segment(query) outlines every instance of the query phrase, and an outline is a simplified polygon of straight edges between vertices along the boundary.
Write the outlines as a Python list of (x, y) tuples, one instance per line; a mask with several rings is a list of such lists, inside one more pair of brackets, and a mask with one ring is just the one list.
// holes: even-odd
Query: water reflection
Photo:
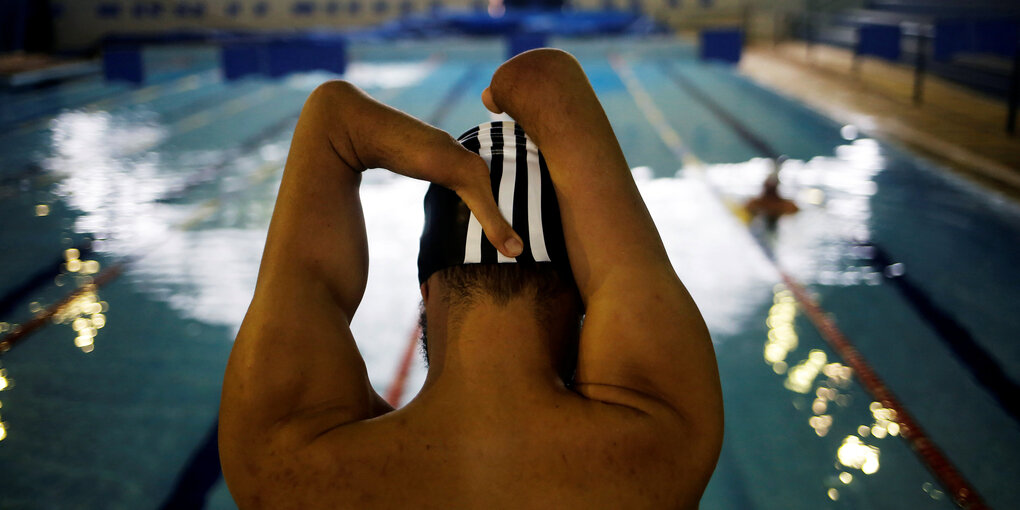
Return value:
[[(12, 386), (12, 382), (9, 378), (6, 370), (1, 363), (0, 366), (0, 393), (8, 389)], [(7, 436), (6, 424), (2, 420), (2, 414), (0, 414), (0, 441), (3, 441)], [(2, 400), (0, 400), (0, 410), (2, 410), (3, 406)], [(6, 323), (0, 323), (1, 324), (6, 325)]]
[[(363, 89), (370, 91), (374, 89), (382, 91), (412, 87), (420, 83), (437, 68), (440, 62), (437, 58), (424, 61), (392, 62), (377, 62), (355, 61), (349, 64), (344, 74), (343, 79)], [(327, 80), (338, 78), (335, 74), (324, 72), (310, 72), (291, 75), (285, 79), (284, 84), (290, 88), (310, 92)]]
[(857, 469), (868, 475), (876, 473), (879, 468), (879, 456), (880, 452), (879, 448), (865, 444), (862, 439), (855, 435), (850, 435), (845, 438), (837, 451), (837, 457), (840, 463), (844, 466)]
[[(55, 194), (77, 213), (71, 230), (94, 239), (93, 249), (115, 261), (126, 261), (127, 275), (153, 298), (163, 300), (184, 316), (217, 325), (238, 326), (251, 297), (291, 131), (285, 125), (258, 135), (258, 143), (238, 154), (236, 148), (148, 152), (174, 137), (207, 121), (208, 112), (200, 112), (163, 126), (154, 112), (74, 111), (61, 114), (52, 120), (52, 154), (42, 166), (56, 178)], [(353, 326), (361, 338), (370, 339), (375, 377), (389, 377), (391, 353), (401, 349), (378, 339), (384, 335), (401, 344), (415, 320), (418, 295), (413, 257), (403, 256), (416, 250), (424, 184), (382, 177), (380, 172), (370, 172), (362, 192), (366, 211), (378, 210), (368, 220), (373, 261), (371, 293), (379, 294), (376, 307), (364, 307)], [(54, 284), (78, 289), (72, 298), (55, 312), (53, 320), (73, 330), (74, 345), (88, 353), (95, 348), (98, 334), (107, 324), (106, 308), (92, 280), (102, 268), (73, 248), (64, 252), (65, 262)], [(418, 84), (438, 66), (438, 59), (416, 62), (352, 63), (345, 77), (385, 101), (401, 90)], [(278, 102), (293, 101), (296, 116), (308, 90), (335, 76), (311, 73), (288, 77), (281, 86), (264, 86), (255, 92), (261, 100), (274, 93)], [(248, 107), (236, 100), (217, 107), (231, 115)], [(407, 321), (394, 317), (392, 307), (407, 300)], [(406, 271), (394, 269), (387, 259), (399, 257), (411, 262)], [(33, 204), (36, 216), (49, 215), (50, 203)], [(32, 313), (40, 312), (45, 306), (36, 302)], [(394, 281), (401, 275), (407, 276), (403, 286)]]
[[(881, 275), (867, 265), (861, 265), (850, 254), (852, 247), (870, 239), (871, 197), (878, 191), (874, 178), (887, 164), (880, 145), (874, 139), (860, 138), (850, 129), (845, 129), (849, 143), (836, 147), (834, 156), (818, 156), (807, 161), (792, 159), (785, 160), (778, 174), (780, 196), (793, 198), (801, 210), (798, 214), (785, 217), (779, 223), (778, 231), (769, 244), (780, 264), (796, 279), (806, 284), (816, 283), (839, 286), (876, 285), (882, 281)], [(712, 187), (719, 190), (731, 203), (742, 204), (758, 194), (765, 179), (773, 169), (772, 161), (765, 158), (756, 158), (743, 163), (707, 165), (704, 173)]]
[[(763, 349), (764, 362), (778, 375), (785, 375), (783, 383), (785, 388), (799, 395), (814, 394), (807, 423), (818, 437), (826, 437), (835, 426), (843, 408), (847, 408), (853, 403), (849, 392), (854, 370), (842, 363), (830, 362), (825, 352), (815, 348), (799, 361), (793, 356), (798, 346), (798, 338), (794, 325), (798, 310), (794, 295), (781, 283), (773, 288), (773, 303), (766, 320), (768, 332)], [(874, 475), (881, 468), (881, 449), (876, 442), (900, 435), (901, 429), (896, 411), (876, 402), (869, 402), (870, 420), (850, 429), (857, 433), (845, 435), (835, 449), (838, 474), (832, 478), (832, 482), (847, 486), (857, 481), (854, 471), (864, 475)], [(830, 500), (839, 500), (841, 491), (830, 483), (826, 493)], [(941, 497), (942, 493), (929, 483), (924, 490), (934, 499)], [(804, 408), (795, 401), (795, 408)]]
[(859, 131), (857, 127), (853, 124), (849, 124), (841, 127), (840, 131), (840, 135), (846, 140), (851, 141), (855, 140), (859, 135)]
[(73, 299), (57, 310), (53, 317), (54, 322), (58, 324), (70, 324), (72, 329), (75, 333), (74, 344), (84, 352), (89, 353), (94, 350), (94, 343), (99, 330), (106, 326), (105, 313), (108, 309), (108, 304), (104, 301), (100, 301), (95, 284), (86, 284)]

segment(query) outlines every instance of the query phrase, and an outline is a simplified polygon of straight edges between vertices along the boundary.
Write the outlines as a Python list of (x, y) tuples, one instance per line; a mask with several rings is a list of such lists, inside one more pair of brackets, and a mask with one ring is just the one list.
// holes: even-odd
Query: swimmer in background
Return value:
[[(577, 60), (563, 51), (544, 49), (524, 53), (499, 66), (481, 99), (489, 111), (508, 114), (523, 131), (500, 123), (500, 143), (516, 140), (515, 152), (501, 148), (503, 176), (509, 175), (508, 156), (543, 169), (542, 201), (531, 201), (529, 185), (512, 187), (513, 211), (503, 213), (504, 193), (494, 198), (497, 134), (479, 134), (473, 150), (443, 132), (376, 101), (346, 82), (328, 82), (310, 95), (296, 128), (267, 239), (254, 297), (238, 334), (226, 372), (220, 410), (219, 446), (224, 477), (239, 508), (668, 509), (696, 509), (720, 453), (723, 431), (722, 396), (712, 343), (700, 312), (675, 273), (603, 109)], [(375, 392), (349, 326), (365, 291), (369, 255), (359, 191), (362, 170), (378, 167), (434, 183), (430, 188), (462, 200), (449, 217), (473, 220), (461, 234), (461, 265), (441, 268), (419, 262), (419, 279), (428, 325), (428, 375), (419, 395), (396, 411)], [(543, 267), (535, 235), (558, 223), (565, 260)], [(434, 214), (426, 195), (425, 248)], [(475, 246), (483, 263), (466, 263)], [(542, 230), (530, 222), (533, 212), (543, 217)], [(480, 153), (492, 154), (492, 172)], [(517, 208), (518, 195), (529, 202)]]
[(779, 182), (779, 171), (785, 158), (781, 157), (773, 161), (773, 169), (763, 183), (761, 194), (746, 202), (744, 209), (754, 218), (761, 218), (767, 231), (775, 231), (780, 217), (798, 212), (799, 208), (793, 201), (782, 197), (778, 192)]

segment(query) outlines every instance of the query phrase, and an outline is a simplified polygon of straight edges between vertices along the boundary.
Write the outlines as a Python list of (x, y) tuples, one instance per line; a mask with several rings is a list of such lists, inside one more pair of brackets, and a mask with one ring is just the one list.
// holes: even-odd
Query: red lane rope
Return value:
[(853, 370), (864, 388), (884, 407), (896, 412), (896, 421), (900, 426), (900, 434), (905, 439), (952, 496), (956, 504), (965, 510), (985, 510), (989, 508), (984, 502), (974, 488), (962, 475), (923, 430), (918, 423), (854, 346), (844, 335), (829, 316), (796, 280), (780, 270), (780, 275), (786, 286), (790, 289), (809, 319), (817, 329), (823, 338)]
[[(841, 332), (829, 316), (807, 293), (804, 287), (783, 271), (770, 252), (762, 247), (769, 259), (823, 338), (852, 369), (857, 373), (863, 387), (879, 402), (896, 413), (902, 436), (911, 446), (920, 459), (939, 480), (958, 506), (965, 510), (980, 510), (988, 508), (972, 485), (967, 482), (913, 418), (848, 339)], [(671, 148), (682, 162), (686, 156), (697, 163), (697, 158), (684, 146), (679, 135), (665, 122), (661, 109), (657, 107), (620, 57), (610, 54), (610, 62), (650, 124), (655, 128), (665, 144)], [(760, 140), (716, 104), (712, 110), (717, 114), (724, 113), (720, 118), (744, 138), (756, 138), (748, 141), (754, 146), (765, 149), (764, 153), (777, 154), (768, 145)], [(712, 194), (724, 204), (729, 203), (722, 193), (706, 179), (705, 183)], [(694, 97), (700, 101), (715, 104), (708, 96), (698, 91)], [(694, 87), (688, 82), (681, 83), (677, 84), (690, 93)], [(668, 73), (677, 81), (679, 75)]]
[(49, 320), (64, 307), (82, 294), (103, 286), (120, 276), (124, 267), (124, 263), (117, 263), (96, 276), (90, 284), (84, 285), (71, 292), (62, 300), (52, 305), (29, 321), (16, 328), (0, 340), (0, 354), (7, 352), (16, 344), (23, 340), (37, 330), (47, 325)]
[(421, 326), (419, 325), (413, 329), (393, 380), (387, 390), (384, 399), (392, 406), (396, 408), (402, 399), (410, 369), (412, 361), (414, 357), (421, 332)]

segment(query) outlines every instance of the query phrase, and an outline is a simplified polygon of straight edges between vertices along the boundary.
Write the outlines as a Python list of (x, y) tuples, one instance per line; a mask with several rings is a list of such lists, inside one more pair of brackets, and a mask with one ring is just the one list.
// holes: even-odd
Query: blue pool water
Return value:
[[(1009, 508), (1020, 496), (1014, 481), (1020, 474), (1020, 426), (1003, 393), (1020, 380), (1020, 316), (1014, 312), (1020, 290), (1020, 209), (958, 179), (935, 165), (851, 126), (843, 126), (747, 80), (731, 68), (697, 62), (692, 48), (675, 40), (642, 40), (554, 41), (579, 56), (611, 120), (679, 275), (695, 297), (712, 331), (723, 383), (727, 420), (722, 458), (701, 504), (705, 509), (953, 508), (949, 498), (888, 420), (779, 284), (779, 267), (805, 285), (956, 466), (994, 508)], [(140, 89), (88, 80), (0, 98), (0, 335), (60, 302), (76, 288), (120, 270), (119, 276), (89, 288), (0, 358), (6, 388), (0, 391), (0, 508), (157, 508), (169, 501), (204, 501), (207, 508), (233, 509), (229, 494), (202, 453), (215, 422), (225, 360), (250, 297), (293, 125), (308, 92), (334, 75), (313, 73), (274, 80), (255, 78), (226, 83), (219, 76), (215, 50), (190, 47), (146, 50), (150, 79)], [(414, 261), (425, 185), (376, 170), (367, 172), (362, 190), (372, 257), (368, 290), (353, 326), (374, 384), (382, 393), (390, 386), (416, 320), (418, 298)], [(505, 51), (498, 39), (353, 46), (347, 78), (374, 96), (454, 134), (489, 118), (478, 98)], [(782, 169), (782, 191), (801, 206), (767, 242), (773, 261), (731, 209), (757, 192), (769, 168), (762, 146), (791, 157)], [(417, 360), (410, 374), (405, 403), (425, 378)], [(988, 374), (999, 368), (1003, 376), (989, 383)]]

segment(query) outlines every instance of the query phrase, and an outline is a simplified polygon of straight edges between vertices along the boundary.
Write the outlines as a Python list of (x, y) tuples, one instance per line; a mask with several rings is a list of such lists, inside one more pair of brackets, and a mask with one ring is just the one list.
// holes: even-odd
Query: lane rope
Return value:
[[(421, 332), (420, 324), (414, 327), (403, 355), (399, 361), (394, 377), (391, 381), (384, 398), (391, 405), (396, 409), (403, 399), (407, 381)], [(441, 125), (449, 113), (466, 92), (473, 81), (480, 76), (478, 65), (472, 65), (464, 73), (451, 87), (442, 98), (431, 115), (426, 118), (426, 122), (434, 127)]]
[(384, 398), (393, 408), (398, 408), (402, 400), (411, 366), (415, 356), (416, 350), (421, 333), (420, 325), (415, 327), (410, 335), (407, 345), (398, 365), (397, 370), (385, 394)]
[[(886, 279), (928, 324), (938, 333), (938, 337), (947, 348), (951, 350), (962, 367), (968, 370), (977, 383), (997, 401), (1001, 408), (1015, 420), (1020, 421), (1020, 385), (1013, 381), (991, 353), (982, 346), (967, 329), (948, 312), (943, 310), (904, 274), (891, 275), (884, 270), (894, 263), (884, 248), (872, 240), (868, 244), (875, 250), (871, 263), (882, 261), (877, 269), (883, 273)], [(743, 122), (731, 114), (719, 103), (700, 89), (671, 63), (660, 60), (661, 70), (686, 92), (705, 106), (720, 120), (731, 128), (736, 134), (760, 153), (774, 160), (782, 156), (771, 144), (751, 131)]]
[[(863, 388), (885, 407), (894, 411), (903, 437), (921, 461), (939, 480), (958, 506), (965, 510), (985, 510), (989, 508), (974, 488), (928, 436), (909, 412), (830, 317), (808, 293), (803, 286), (782, 269), (771, 253), (761, 245), (751, 232), (747, 230), (757, 246), (761, 247), (769, 260), (827, 344), (856, 372)], [(621, 56), (610, 54), (609, 59), (611, 66), (624, 83), (625, 87), (638, 104), (639, 108), (655, 129), (660, 138), (674, 154), (684, 154), (692, 161), (696, 162), (691, 173), (701, 179), (714, 196), (732, 212), (725, 197), (705, 176), (700, 167), (705, 166), (683, 144), (682, 139), (670, 125), (653, 122), (646, 111), (651, 107), (659, 112), (657, 116), (662, 116), (661, 110), (653, 103), (638, 101), (637, 96), (651, 97)]]

